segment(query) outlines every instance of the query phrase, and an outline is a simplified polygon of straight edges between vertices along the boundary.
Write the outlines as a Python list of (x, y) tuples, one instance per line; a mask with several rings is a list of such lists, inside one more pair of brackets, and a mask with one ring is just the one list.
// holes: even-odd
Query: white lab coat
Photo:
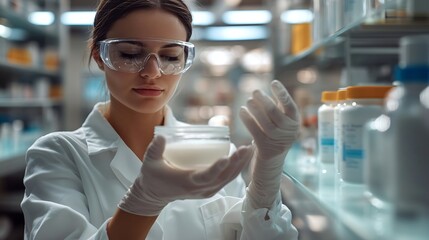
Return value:
[[(98, 110), (104, 104), (98, 103), (80, 128), (72, 132), (58, 132), (49, 134), (37, 140), (29, 149), (26, 157), (27, 165), (24, 182), (26, 188), (24, 198), (21, 204), (25, 219), (25, 239), (108, 239), (106, 231), (107, 223), (117, 209), (117, 205), (139, 173), (141, 162), (137, 157), (126, 145)], [(239, 177), (227, 185), (213, 197), (199, 200), (180, 200), (170, 203), (163, 209), (149, 233), (147, 239), (179, 240), (254, 239), (297, 239), (297, 231), (291, 223), (291, 213), (285, 205), (281, 204), (280, 195), (271, 209), (251, 209), (244, 200), (245, 190), (244, 181)], [(184, 124), (175, 119), (170, 109), (166, 108), (165, 125), (175, 126)], [(264, 220), (268, 212), (270, 219)]]

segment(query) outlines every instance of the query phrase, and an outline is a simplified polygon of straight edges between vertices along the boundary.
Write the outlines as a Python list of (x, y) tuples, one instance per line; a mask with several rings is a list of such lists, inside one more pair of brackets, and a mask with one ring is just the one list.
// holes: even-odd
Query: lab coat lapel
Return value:
[(103, 116), (100, 111), (107, 103), (99, 103), (94, 106), (92, 111), (84, 123), (83, 126), (85, 132), (88, 149), (88, 155), (93, 156), (108, 151), (114, 152), (114, 156), (110, 163), (110, 167), (117, 178), (126, 189), (133, 183), (140, 170), (141, 162), (123, 141), (109, 123)]
[(139, 174), (142, 163), (134, 153), (123, 141), (119, 141), (117, 151), (114, 157), (111, 162), (110, 166), (112, 170), (118, 179), (123, 185), (124, 187), (128, 189), (134, 181)]

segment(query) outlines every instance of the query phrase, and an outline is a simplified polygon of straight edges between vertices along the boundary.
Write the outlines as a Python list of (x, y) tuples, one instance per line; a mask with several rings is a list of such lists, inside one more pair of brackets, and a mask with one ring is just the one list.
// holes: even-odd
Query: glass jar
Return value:
[(155, 127), (155, 135), (163, 135), (166, 139), (166, 145), (162, 158), (175, 167), (187, 170), (197, 170), (207, 168), (221, 158), (228, 156), (230, 149), (230, 143), (229, 128), (225, 126), (193, 125), (187, 126), (176, 126), (172, 127), (168, 126), (159, 126)]

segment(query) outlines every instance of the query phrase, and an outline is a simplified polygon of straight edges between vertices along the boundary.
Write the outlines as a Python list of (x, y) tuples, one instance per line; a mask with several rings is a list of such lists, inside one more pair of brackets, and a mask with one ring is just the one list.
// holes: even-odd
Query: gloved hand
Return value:
[(280, 180), (284, 162), (287, 152), (298, 136), (299, 128), (299, 113), (296, 105), (285, 88), (278, 80), (272, 81), (271, 88), (275, 99), (271, 98), (264, 93), (258, 90), (253, 92), (253, 97), (248, 100), (246, 106), (241, 108), (240, 117), (253, 137), (253, 142), (256, 147), (256, 153), (253, 171), (252, 180), (248, 187), (247, 192), (248, 201), (254, 209), (271, 207), (279, 192), (280, 186)]
[(223, 158), (219, 160), (207, 169), (201, 170), (183, 170), (175, 168), (166, 163), (162, 157), (165, 146), (165, 138), (161, 136), (156, 136), (148, 147), (141, 168), (141, 172), (119, 204), (119, 208), (127, 212), (144, 216), (154, 216), (159, 215), (160, 211), (170, 202), (181, 199), (198, 199), (211, 197), (239, 174), (241, 170), (250, 160), (252, 156), (253, 150), (251, 146), (241, 147), (228, 158)]

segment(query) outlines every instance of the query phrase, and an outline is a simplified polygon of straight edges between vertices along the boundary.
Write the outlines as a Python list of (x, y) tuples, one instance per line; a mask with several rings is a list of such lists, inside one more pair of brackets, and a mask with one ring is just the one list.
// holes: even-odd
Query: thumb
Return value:
[(151, 143), (149, 145), (146, 151), (145, 156), (145, 161), (149, 160), (160, 160), (164, 159), (162, 157), (165, 147), (166, 141), (165, 137), (157, 135), (158, 136), (155, 136)]

